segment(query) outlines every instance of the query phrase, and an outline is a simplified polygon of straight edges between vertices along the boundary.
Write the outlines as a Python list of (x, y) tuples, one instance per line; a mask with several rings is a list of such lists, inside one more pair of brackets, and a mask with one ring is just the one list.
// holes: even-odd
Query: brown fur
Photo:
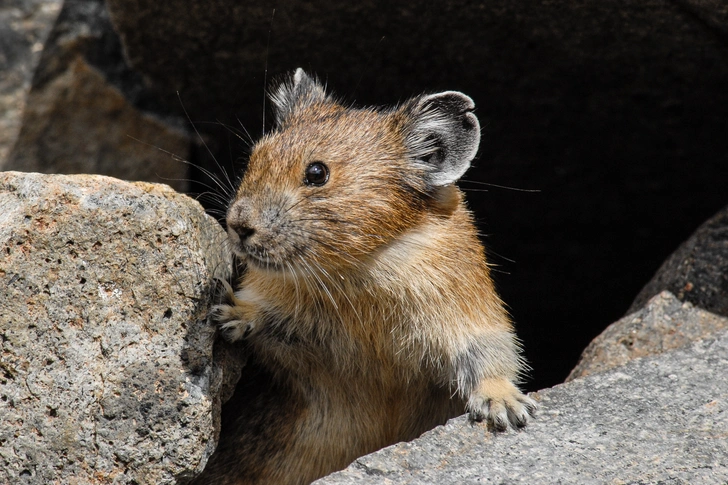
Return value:
[[(248, 262), (248, 269), (230, 303), (217, 307), (217, 317), (232, 340), (244, 338), (252, 357), (247, 380), (241, 383), (222, 420), (229, 424), (199, 483), (244, 484), (304, 484), (348, 465), (354, 458), (399, 441), (409, 440), (467, 410), (473, 419), (485, 420), (497, 429), (523, 426), (536, 405), (514, 386), (523, 365), (509, 318), (495, 290), (470, 212), (466, 209), (462, 194), (452, 183), (436, 186), (429, 182), (425, 163), (413, 164), (413, 118), (428, 107), (416, 98), (397, 109), (385, 111), (347, 109), (327, 98), (317, 83), (297, 96), (287, 93), (293, 106), (280, 103), (279, 128), (255, 144), (246, 173), (228, 213), (229, 234), (235, 251)], [(330, 169), (329, 181), (319, 187), (304, 184), (305, 167), (318, 160)], [(237, 232), (252, 227), (256, 232), (243, 244)]]

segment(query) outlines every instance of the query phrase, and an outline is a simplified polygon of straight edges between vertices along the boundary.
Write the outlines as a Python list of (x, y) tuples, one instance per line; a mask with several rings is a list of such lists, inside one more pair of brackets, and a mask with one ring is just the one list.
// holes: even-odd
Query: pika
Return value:
[(277, 127), (254, 145), (245, 174), (226, 215), (229, 242), (246, 267), (235, 292), (229, 287), (228, 303), (215, 307), (215, 317), (229, 341), (244, 340), (250, 358), (233, 403), (226, 406), (228, 423), (217, 449), (197, 483), (236, 484), (305, 484), (350, 464), (355, 458), (399, 441), (411, 439), (463, 412), (497, 430), (524, 427), (537, 405), (515, 387), (525, 365), (508, 315), (495, 289), (473, 219), (455, 182), (467, 171), (480, 143), (480, 129), (471, 98), (453, 91), (415, 97), (391, 109), (356, 109), (339, 104), (316, 79), (298, 69), (271, 94)]

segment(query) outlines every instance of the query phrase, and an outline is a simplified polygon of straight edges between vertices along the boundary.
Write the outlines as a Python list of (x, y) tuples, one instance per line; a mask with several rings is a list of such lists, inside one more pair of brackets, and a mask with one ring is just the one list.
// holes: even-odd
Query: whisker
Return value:
[(315, 279), (320, 284), (322, 289), (328, 297), (338, 314), (338, 306), (331, 293), (329, 289), (325, 284), (320, 278), (316, 272), (315, 272), (304, 258), (301, 259), (311, 271), (311, 274)]
[(267, 82), (268, 62), (270, 43), (272, 29), (275, 12), (275, 7), (272, 11), (269, 27), (268, 36), (266, 46), (265, 63), (264, 72), (263, 95), (263, 102), (262, 125), (262, 132), (265, 136), (265, 124), (266, 100), (267, 96), (266, 93)]
[(309, 195), (305, 195), (300, 199), (296, 202), (291, 205), (291, 206), (281, 209), (281, 214), (283, 215), (294, 208), (299, 204), (313, 197), (313, 194), (307, 194)]
[(299, 312), (300, 304), (300, 295), (297, 276), (292, 265), (289, 261), (284, 262), (291, 273), (293, 275), (292, 279), (294, 284), (295, 296), (294, 316), (294, 320), (297, 320), (297, 316)]
[(299, 255), (299, 259), (303, 262), (301, 267), (303, 271), (304, 281), (308, 290), (308, 294), (314, 297), (313, 300), (315, 307), (316, 311), (319, 315), (323, 315), (324, 313), (322, 305), (322, 297), (320, 289), (310, 281), (311, 271), (308, 267), (304, 258)]
[(353, 225), (359, 225), (353, 221), (348, 221), (340, 219), (320, 217), (312, 217), (309, 218), (292, 219), (286, 222), (294, 223), (299, 222), (311, 221), (328, 222), (340, 224)]
[(250, 146), (254, 145), (255, 141), (248, 131), (244, 126), (241, 120), (236, 116), (236, 119), (241, 128), (244, 132), (248, 138), (250, 142)]
[[(219, 169), (220, 168), (222, 171), (222, 167), (201, 135), (195, 124), (192, 120), (182, 101), (181, 95), (177, 91), (178, 100), (179, 98), (180, 105), (186, 117), (193, 128), (199, 139)], [(210, 176), (215, 182), (219, 184), (224, 191), (225, 191), (220, 182), (218, 181), (216, 176), (211, 176), (209, 171), (205, 170), (206, 175)], [(231, 187), (233, 190), (234, 192), (234, 187)]]
[(247, 137), (247, 139), (243, 137), (241, 133), (234, 127), (221, 121), (218, 118), (214, 121), (199, 121), (195, 123), (198, 125), (208, 125), (219, 126), (224, 128), (241, 141), (249, 148), (254, 145), (254, 141), (247, 132), (241, 124), (242, 129), (245, 130), (244, 133)]
[[(144, 141), (127, 134), (126, 136), (135, 141), (141, 144), (148, 146), (168, 155), (174, 160), (197, 169), (214, 182), (217, 187), (213, 186), (198, 180), (188, 179), (181, 178), (181, 179), (165, 178), (161, 178), (165, 180), (177, 180), (191, 182), (196, 182), (212, 192), (217, 192), (218, 189), (221, 190), (223, 195), (228, 196), (223, 205), (227, 205), (229, 200), (232, 196), (234, 191), (229, 189), (223, 185), (221, 180), (217, 176), (217, 175), (201, 166), (183, 158), (167, 150), (160, 147)], [(221, 196), (221, 200), (223, 200), (222, 195)]]
[[(365, 325), (357, 309), (349, 297), (345, 288), (342, 287), (340, 283), (333, 278), (329, 274), (326, 270), (316, 263), (314, 263), (326, 276), (332, 284), (337, 288), (339, 293), (345, 298), (357, 319), (363, 329)], [(344, 281), (345, 281), (342, 274), (338, 273), (336, 274)]]
[(483, 185), (502, 189), (511, 190), (520, 192), (535, 193), (539, 193), (542, 191), (539, 189), (525, 189), (507, 186), (485, 182), (479, 181), (469, 180), (461, 178), (459, 182), (462, 183), (470, 183), (479, 185)]

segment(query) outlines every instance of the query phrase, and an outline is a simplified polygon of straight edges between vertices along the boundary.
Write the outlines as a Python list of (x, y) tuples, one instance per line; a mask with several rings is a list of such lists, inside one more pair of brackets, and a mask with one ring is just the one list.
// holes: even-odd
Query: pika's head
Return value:
[(256, 268), (282, 272), (339, 270), (361, 264), (434, 212), (444, 217), (460, 202), (454, 184), (467, 170), (478, 149), (480, 133), (472, 99), (459, 92), (446, 92), (415, 97), (392, 109), (356, 109), (345, 107), (334, 100), (319, 82), (299, 69), (270, 96), (275, 109), (276, 129), (255, 144), (246, 172), (227, 213), (228, 232), (235, 252)]

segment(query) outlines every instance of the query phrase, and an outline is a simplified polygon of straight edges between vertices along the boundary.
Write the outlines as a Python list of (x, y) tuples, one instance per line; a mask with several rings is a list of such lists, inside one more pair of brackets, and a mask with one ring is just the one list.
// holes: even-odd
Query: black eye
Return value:
[(329, 175), (329, 170), (327, 166), (321, 162), (313, 162), (306, 167), (304, 181), (306, 185), (313, 186), (320, 186), (324, 185), (328, 181)]

